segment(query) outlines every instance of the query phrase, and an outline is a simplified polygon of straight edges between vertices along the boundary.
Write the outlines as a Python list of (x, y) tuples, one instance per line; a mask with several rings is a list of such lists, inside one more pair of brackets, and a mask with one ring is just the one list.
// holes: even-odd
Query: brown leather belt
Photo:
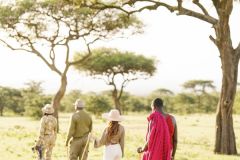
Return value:
[(120, 143), (110, 143), (110, 145), (115, 145)]
[(73, 137), (73, 139), (80, 139), (85, 137), (88, 136), (89, 133), (86, 134), (80, 137)]

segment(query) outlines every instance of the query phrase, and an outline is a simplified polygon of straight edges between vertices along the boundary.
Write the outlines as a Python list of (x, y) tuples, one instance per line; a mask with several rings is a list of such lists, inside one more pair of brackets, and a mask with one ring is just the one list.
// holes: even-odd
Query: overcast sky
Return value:
[[(186, 81), (194, 79), (213, 80), (219, 91), (221, 84), (221, 68), (219, 54), (217, 49), (209, 39), (209, 35), (214, 35), (213, 30), (209, 24), (193, 18), (184, 16), (176, 16), (163, 9), (157, 11), (147, 11), (143, 12), (138, 16), (142, 19), (146, 26), (143, 34), (134, 36), (124, 39), (118, 39), (102, 42), (98, 42), (94, 47), (102, 46), (107, 47), (113, 47), (138, 53), (147, 56), (156, 58), (158, 61), (156, 74), (152, 78), (145, 80), (138, 80), (130, 83), (126, 88), (126, 90), (134, 94), (141, 95), (147, 95), (152, 91), (159, 88), (165, 88), (177, 92), (181, 91), (182, 89), (181, 85)], [(43, 82), (43, 87), (46, 93), (54, 93), (58, 90), (60, 80), (57, 74), (53, 72), (37, 57), (28, 53), (16, 53), (1, 45), (0, 52), (0, 86), (7, 86), (16, 87), (18, 88), (23, 87), (25, 83), (31, 80)], [(68, 91), (74, 89), (78, 89), (84, 92), (91, 91), (97, 92), (103, 90), (110, 89), (102, 80), (93, 80), (93, 79), (84, 75), (81, 75), (75, 71), (71, 70), (68, 75)], [(234, 47), (240, 42), (240, 20), (239, 22), (240, 9), (239, 5), (233, 10), (233, 15), (231, 18), (231, 29)], [(77, 44), (73, 44), (72, 50), (78, 50)], [(214, 8), (209, 7), (209, 11)]]

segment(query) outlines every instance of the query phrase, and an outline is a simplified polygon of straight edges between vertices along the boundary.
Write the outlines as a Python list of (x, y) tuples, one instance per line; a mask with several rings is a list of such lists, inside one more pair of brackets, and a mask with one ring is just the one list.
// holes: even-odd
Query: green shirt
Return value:
[(68, 134), (67, 138), (67, 142), (72, 138), (80, 138), (87, 134), (91, 132), (92, 128), (92, 119), (88, 113), (83, 110), (78, 110), (78, 111), (74, 113), (71, 117), (70, 125)]

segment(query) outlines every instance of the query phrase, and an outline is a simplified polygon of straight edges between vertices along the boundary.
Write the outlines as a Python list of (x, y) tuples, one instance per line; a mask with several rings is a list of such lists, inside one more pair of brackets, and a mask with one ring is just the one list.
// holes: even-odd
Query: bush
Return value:
[(32, 81), (32, 82), (27, 83), (27, 88), (23, 89), (22, 92), (23, 99), (23, 103), (25, 110), (24, 114), (27, 116), (29, 116), (37, 119), (41, 117), (42, 116), (42, 112), (41, 109), (45, 104), (50, 103), (51, 103), (51, 97), (44, 95), (41, 86), (41, 82), (36, 82)]
[(21, 115), (24, 111), (24, 108), (22, 104), (22, 96), (20, 91), (19, 90), (7, 87), (1, 87), (0, 85), (0, 115), (3, 116), (3, 112), (5, 109), (14, 113), (19, 114)]
[(138, 112), (147, 111), (150, 105), (148, 105), (146, 100), (144, 99), (146, 98), (142, 98), (137, 96), (130, 96), (123, 102), (125, 110), (127, 111)]
[(76, 100), (77, 99), (82, 98), (82, 95), (80, 91), (76, 90), (74, 90), (70, 91), (68, 94), (67, 93), (64, 97), (61, 102), (61, 104), (60, 111), (67, 112), (72, 112), (74, 111), (74, 107), (73, 104)]
[(240, 114), (240, 91), (237, 91), (234, 104), (233, 109), (233, 113), (238, 114)]
[(39, 119), (42, 115), (42, 111), (41, 109), (45, 104), (50, 103), (51, 103), (51, 98), (43, 95), (36, 95), (32, 94), (34, 95), (28, 95), (24, 97), (25, 99), (24, 104), (25, 110), (24, 115), (35, 118), (35, 119)]
[(97, 116), (98, 118), (102, 113), (107, 112), (111, 109), (111, 105), (110, 100), (107, 96), (101, 95), (100, 95), (94, 94), (96, 95), (91, 95), (87, 97), (85, 104), (86, 104), (86, 109), (90, 112)]

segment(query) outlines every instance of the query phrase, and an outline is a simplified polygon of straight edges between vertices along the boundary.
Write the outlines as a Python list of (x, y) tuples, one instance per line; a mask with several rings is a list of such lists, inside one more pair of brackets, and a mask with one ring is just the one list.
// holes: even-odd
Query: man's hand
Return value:
[(37, 144), (35, 147), (36, 150), (39, 150), (40, 148), (39, 144), (38, 146)]
[(89, 138), (92, 143), (94, 141), (98, 138), (96, 137), (91, 133), (90, 135), (89, 133)]
[(137, 150), (138, 153), (141, 153), (145, 151), (141, 148), (143, 147), (139, 147)]

